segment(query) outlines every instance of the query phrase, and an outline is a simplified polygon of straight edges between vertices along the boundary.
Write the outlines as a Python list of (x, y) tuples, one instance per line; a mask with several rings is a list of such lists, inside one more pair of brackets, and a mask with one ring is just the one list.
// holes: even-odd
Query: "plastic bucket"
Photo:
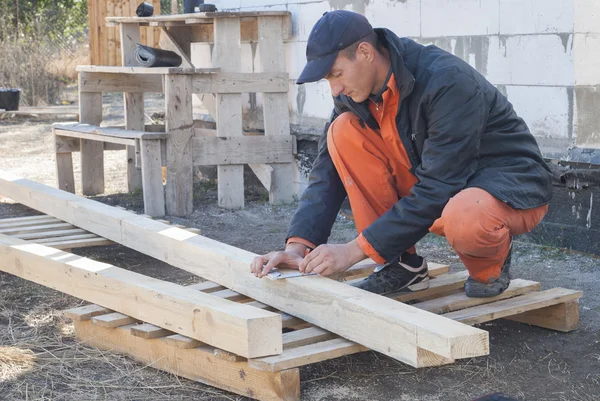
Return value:
[(0, 88), (0, 109), (3, 109), (7, 111), (18, 110), (19, 106), (20, 99), (21, 89), (17, 88)]

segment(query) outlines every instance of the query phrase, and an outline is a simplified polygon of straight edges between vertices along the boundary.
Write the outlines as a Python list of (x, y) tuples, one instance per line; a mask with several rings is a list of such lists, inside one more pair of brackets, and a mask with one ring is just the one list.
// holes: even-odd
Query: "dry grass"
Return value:
[(0, 382), (17, 378), (20, 375), (32, 369), (34, 365), (35, 357), (34, 353), (29, 349), (23, 349), (15, 347), (0, 347)]
[(74, 54), (67, 52), (49, 61), (46, 67), (46, 72), (55, 77), (72, 81), (76, 81), (77, 77), (76, 66), (81, 65), (90, 65), (89, 46), (87, 45), (83, 45), (78, 48)]

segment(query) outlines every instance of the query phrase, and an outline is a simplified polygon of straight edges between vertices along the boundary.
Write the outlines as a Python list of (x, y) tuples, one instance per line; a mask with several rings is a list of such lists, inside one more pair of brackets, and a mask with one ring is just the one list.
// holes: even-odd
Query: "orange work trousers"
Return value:
[[(357, 228), (359, 234), (394, 205), (402, 197), (408, 195), (406, 181), (410, 182), (410, 187), (416, 180), (414, 176), (408, 177), (406, 166), (398, 161), (398, 146), (405, 152), (398, 135), (381, 135), (368, 127), (362, 127), (356, 115), (348, 112), (339, 116), (331, 125), (328, 132), (328, 148), (334, 164), (347, 192)], [(466, 188), (451, 198), (444, 208), (441, 215), (428, 230), (446, 238), (468, 270), (471, 277), (478, 281), (486, 283), (499, 277), (502, 266), (508, 254), (511, 236), (530, 232), (543, 218), (549, 208), (545, 205), (531, 209), (515, 209), (500, 201), (481, 188)], [(361, 246), (367, 255), (376, 260), (382, 258), (377, 254), (372, 254), (374, 248)], [(414, 253), (414, 247), (407, 251)]]

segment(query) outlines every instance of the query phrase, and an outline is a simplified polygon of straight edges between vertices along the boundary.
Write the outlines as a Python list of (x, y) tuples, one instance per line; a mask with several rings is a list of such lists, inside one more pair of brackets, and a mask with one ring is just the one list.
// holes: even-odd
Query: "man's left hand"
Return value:
[(367, 257), (355, 240), (349, 243), (337, 245), (333, 244), (328, 244), (320, 245), (306, 256), (300, 264), (299, 270), (305, 274), (313, 272), (322, 275), (330, 275), (345, 271), (349, 268)]

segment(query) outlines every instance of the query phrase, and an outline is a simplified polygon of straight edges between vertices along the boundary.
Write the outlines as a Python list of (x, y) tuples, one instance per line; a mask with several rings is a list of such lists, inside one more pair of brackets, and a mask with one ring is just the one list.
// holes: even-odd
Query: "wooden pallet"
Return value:
[[(74, 320), (75, 332), (79, 341), (104, 349), (125, 354), (141, 362), (149, 364), (155, 368), (259, 400), (300, 400), (299, 367), (322, 361), (369, 350), (367, 348), (281, 312), (284, 330), (283, 335), (284, 352), (279, 355), (254, 359), (246, 359), (163, 329), (135, 321), (128, 317), (95, 305), (90, 305), (66, 311), (66, 315)], [(560, 288), (541, 291), (539, 283), (520, 279), (513, 280), (510, 286), (502, 295), (492, 298), (467, 298), (462, 289), (468, 272), (448, 273), (448, 266), (432, 264), (430, 288), (418, 293), (390, 296), (400, 302), (412, 302), (414, 306), (471, 325), (502, 318), (565, 332), (576, 330), (579, 320), (578, 300), (583, 292)], [(217, 296), (271, 310), (268, 306), (213, 283), (203, 282), (190, 287)], [(430, 366), (452, 363), (450, 359), (440, 361), (439, 355), (421, 355), (422, 366)], [(356, 269), (349, 276), (352, 280), (369, 273), (370, 267)]]

